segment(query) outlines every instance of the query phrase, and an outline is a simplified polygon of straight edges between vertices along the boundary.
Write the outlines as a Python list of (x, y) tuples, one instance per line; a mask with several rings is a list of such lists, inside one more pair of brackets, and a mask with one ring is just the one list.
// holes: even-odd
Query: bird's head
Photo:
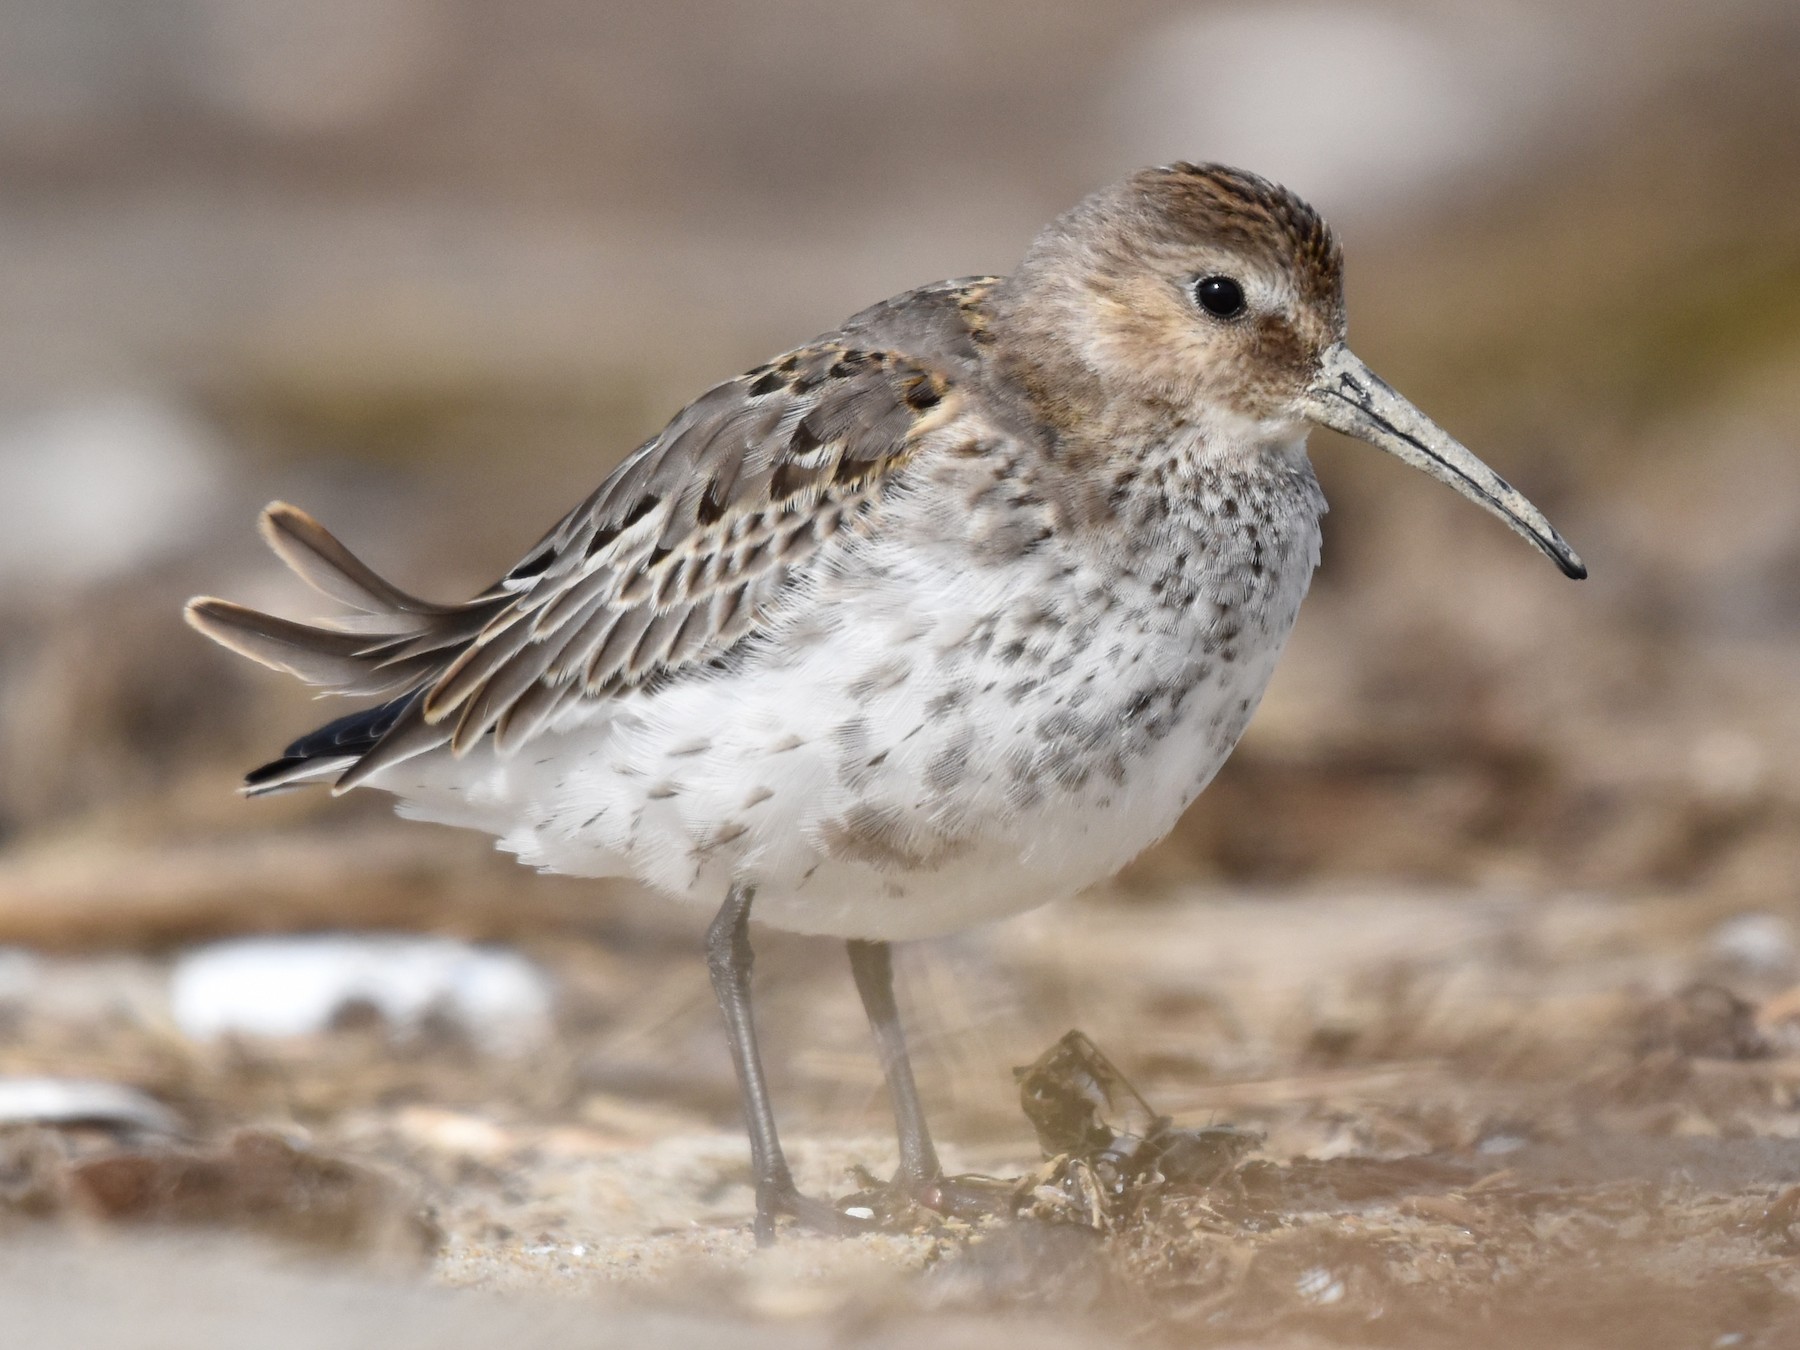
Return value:
[(1568, 577), (1586, 576), (1582, 561), (1531, 503), (1365, 366), (1346, 346), (1341, 248), (1316, 210), (1287, 190), (1255, 175), (1219, 166), (1179, 164), (1142, 171), (1089, 197), (1040, 233), (998, 301), (1013, 343), (1015, 372), (1051, 425), (1072, 426), (1089, 419), (1111, 427), (1170, 425), (1226, 450), (1298, 442), (1308, 423), (1326, 426), (1377, 446), (1439, 479), (1497, 516), (1551, 557)]

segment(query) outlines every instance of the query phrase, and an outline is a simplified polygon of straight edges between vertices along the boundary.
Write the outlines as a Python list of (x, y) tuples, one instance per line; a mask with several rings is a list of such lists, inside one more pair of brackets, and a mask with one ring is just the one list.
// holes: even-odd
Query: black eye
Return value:
[(1223, 276), (1209, 276), (1201, 279), (1195, 283), (1194, 292), (1197, 303), (1210, 314), (1222, 318), (1231, 318), (1241, 313), (1245, 307), (1245, 300), (1241, 286), (1233, 279)]

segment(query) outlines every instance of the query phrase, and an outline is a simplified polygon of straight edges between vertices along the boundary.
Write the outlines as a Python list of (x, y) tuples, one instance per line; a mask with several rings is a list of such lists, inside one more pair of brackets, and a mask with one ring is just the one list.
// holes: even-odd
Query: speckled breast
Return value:
[(1168, 831), (1231, 751), (1264, 691), (1317, 559), (1318, 494), (1309, 472), (1289, 480), (1220, 477), (1123, 549), (1060, 536), (1030, 548), (984, 548), (904, 513), (944, 511), (921, 494), (798, 586), (752, 649), (730, 668), (618, 702), (604, 722), (575, 727), (535, 780), (530, 764), (508, 768), (507, 798), (528, 803), (501, 842), (533, 864), (584, 875), (630, 874), (669, 893), (711, 905), (735, 881), (756, 886), (759, 918), (798, 931), (885, 938), (924, 936), (1021, 911), (1103, 880)]

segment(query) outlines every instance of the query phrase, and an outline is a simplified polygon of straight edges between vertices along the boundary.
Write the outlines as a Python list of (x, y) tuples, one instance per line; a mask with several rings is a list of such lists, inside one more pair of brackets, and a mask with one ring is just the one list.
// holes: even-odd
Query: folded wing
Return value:
[(502, 754), (517, 749), (573, 702), (603, 699), (720, 659), (751, 634), (799, 565), (856, 518), (914, 454), (923, 436), (959, 417), (964, 396), (942, 368), (892, 352), (831, 341), (812, 344), (708, 392), (623, 463), (594, 494), (560, 522), (498, 584), (462, 604), (442, 605), (418, 599), (383, 580), (305, 513), (279, 502), (265, 510), (261, 527), (273, 550), (311, 586), (355, 611), (335, 620), (303, 625), (210, 597), (189, 602), (189, 624), (234, 651), (334, 692), (389, 700), (297, 741), (281, 759), (252, 774), (247, 788), (259, 792), (327, 776), (345, 791), (392, 764), (447, 744), (460, 755), (492, 734)]

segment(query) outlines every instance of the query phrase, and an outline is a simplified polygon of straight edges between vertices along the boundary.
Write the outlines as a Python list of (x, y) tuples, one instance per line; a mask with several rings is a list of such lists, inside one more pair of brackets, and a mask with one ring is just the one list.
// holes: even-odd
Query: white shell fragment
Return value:
[(123, 1085), (103, 1081), (28, 1077), (0, 1077), (0, 1127), (32, 1125), (57, 1126), (90, 1125), (176, 1134), (182, 1130), (181, 1122), (169, 1109), (145, 1093)]
[(337, 934), (233, 940), (198, 949), (179, 958), (171, 975), (170, 1008), (177, 1027), (192, 1040), (211, 1041), (230, 1036), (281, 1038), (311, 1036), (326, 1031), (348, 1007), (371, 1007), (399, 1037), (418, 1033), (428, 1017), (448, 1018), (483, 1049), (496, 1054), (519, 1054), (550, 1035), (552, 993), (549, 978), (540, 968), (515, 952), (474, 946), (448, 938)]
[(1296, 1291), (1303, 1300), (1320, 1305), (1329, 1305), (1339, 1302), (1345, 1297), (1346, 1288), (1341, 1278), (1325, 1267), (1313, 1267), (1304, 1271), (1296, 1280)]

